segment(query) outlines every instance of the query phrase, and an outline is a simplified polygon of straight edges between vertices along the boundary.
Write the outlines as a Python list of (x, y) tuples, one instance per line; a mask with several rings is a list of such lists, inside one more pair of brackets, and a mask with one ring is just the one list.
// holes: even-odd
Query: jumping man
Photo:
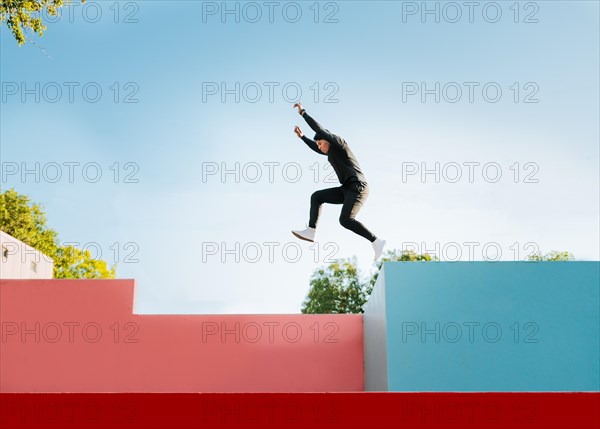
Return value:
[(369, 193), (369, 188), (358, 162), (346, 141), (323, 127), (307, 114), (299, 101), (293, 107), (298, 109), (298, 113), (302, 116), (310, 127), (315, 133), (314, 141), (303, 135), (301, 130), (297, 125), (293, 131), (314, 151), (322, 155), (326, 155), (342, 186), (317, 191), (313, 193), (311, 197), (310, 216), (308, 228), (301, 230), (291, 230), (294, 235), (303, 240), (314, 242), (319, 215), (323, 203), (336, 204), (343, 204), (339, 220), (342, 226), (365, 238), (371, 242), (375, 253), (374, 260), (376, 261), (381, 255), (386, 241), (379, 239), (360, 222), (354, 219), (363, 205)]

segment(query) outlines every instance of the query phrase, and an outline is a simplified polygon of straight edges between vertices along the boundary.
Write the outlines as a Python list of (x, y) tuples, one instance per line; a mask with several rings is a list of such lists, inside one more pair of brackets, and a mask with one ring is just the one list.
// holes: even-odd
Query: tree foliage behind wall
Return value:
[(317, 269), (313, 274), (310, 280), (310, 289), (301, 309), (302, 313), (318, 314), (355, 313), (360, 313), (364, 312), (363, 308), (371, 293), (381, 267), (385, 261), (429, 261), (437, 259), (427, 254), (421, 255), (411, 251), (403, 251), (394, 250), (386, 252), (377, 264), (377, 270), (365, 279), (358, 270), (356, 257), (339, 259), (328, 266)]
[(341, 259), (333, 263), (326, 267), (316, 270), (313, 274), (310, 280), (311, 288), (301, 310), (304, 313), (316, 314), (357, 313), (362, 312), (362, 307), (366, 300), (370, 292), (365, 283), (361, 280), (355, 257), (350, 259)]
[(13, 188), (0, 194), (0, 229), (6, 233), (32, 247), (53, 259), (54, 263), (53, 278), (116, 278), (116, 264), (109, 269), (105, 261), (91, 258), (90, 250), (82, 250), (70, 245), (66, 246), (60, 245), (57, 232), (46, 226), (46, 216), (39, 204), (33, 203), (27, 196), (16, 193)]
[(571, 261), (575, 259), (573, 254), (567, 251), (552, 251), (545, 254), (539, 252), (529, 255), (527, 258), (528, 261)]
[[(412, 251), (402, 251), (396, 249), (387, 251), (377, 263), (375, 271), (365, 279), (357, 268), (357, 261), (355, 257), (348, 259), (340, 259), (326, 267), (319, 268), (312, 275), (308, 294), (302, 305), (301, 312), (315, 314), (340, 313), (362, 313), (365, 304), (370, 296), (384, 262), (389, 261), (401, 261), (420, 262), (439, 261), (439, 257), (426, 254), (419, 254)], [(569, 261), (574, 260), (574, 256), (566, 251), (552, 251), (545, 254), (540, 252), (528, 256), (526, 260), (531, 262), (548, 261)]]

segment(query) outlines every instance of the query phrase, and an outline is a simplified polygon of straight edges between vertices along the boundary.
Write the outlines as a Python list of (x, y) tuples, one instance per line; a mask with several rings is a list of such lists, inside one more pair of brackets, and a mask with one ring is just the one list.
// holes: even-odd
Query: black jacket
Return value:
[(352, 182), (357, 182), (367, 183), (365, 178), (361, 170), (357, 159), (344, 139), (336, 135), (329, 132), (329, 130), (325, 129), (304, 111), (302, 115), (307, 123), (315, 132), (330, 143), (330, 147), (328, 155), (320, 151), (315, 141), (305, 136), (301, 138), (312, 150), (322, 155), (327, 155), (329, 161), (333, 168), (341, 184), (346, 185)]

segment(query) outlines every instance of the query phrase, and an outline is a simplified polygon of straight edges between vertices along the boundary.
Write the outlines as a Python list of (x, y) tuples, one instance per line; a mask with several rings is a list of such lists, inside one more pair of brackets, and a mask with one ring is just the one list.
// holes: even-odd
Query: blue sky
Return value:
[[(523, 259), (530, 251), (570, 250), (580, 260), (599, 260), (599, 13), (597, 1), (480, 2), (471, 19), (464, 3), (427, 2), (428, 9), (440, 12), (421, 15), (423, 2), (276, 2), (272, 22), (263, 3), (226, 2), (241, 14), (220, 15), (223, 2), (169, 1), (107, 2), (73, 6), (33, 44), (19, 47), (5, 27), (0, 30), (2, 96), (0, 126), (3, 189), (12, 187), (45, 206), (49, 226), (58, 231), (61, 242), (78, 242), (100, 250), (108, 263), (118, 262), (118, 277), (137, 279), (136, 311), (145, 313), (298, 313), (313, 270), (330, 258), (356, 256), (365, 273), (373, 268), (371, 244), (338, 225), (340, 206), (324, 206), (318, 229), (318, 245), (295, 241), (289, 230), (306, 225), (311, 192), (338, 184), (324, 180), (330, 172), (325, 159), (311, 151), (292, 133), (296, 124), (310, 137), (313, 133), (292, 108), (299, 87), (303, 105), (314, 118), (350, 143), (370, 184), (371, 193), (358, 218), (396, 249), (416, 245), (419, 252), (435, 252), (445, 260)], [(212, 167), (233, 169), (239, 163), (239, 184), (233, 175), (207, 175)], [(411, 168), (434, 170), (438, 162), (440, 175), (409, 174)], [(20, 175), (23, 169), (35, 170), (38, 162), (41, 174)], [(221, 86), (231, 91), (221, 100)], [(263, 15), (253, 23), (257, 6)], [(431, 90), (423, 102), (421, 88)], [(67, 165), (74, 165), (72, 184)], [(57, 168), (63, 175), (52, 184)], [(103, 175), (93, 183), (97, 167)], [(216, 84), (218, 94), (206, 92)]]

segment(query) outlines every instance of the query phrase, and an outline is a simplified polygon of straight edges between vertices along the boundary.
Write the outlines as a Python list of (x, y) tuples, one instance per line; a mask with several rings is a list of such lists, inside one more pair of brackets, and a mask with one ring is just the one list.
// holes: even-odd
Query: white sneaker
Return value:
[(374, 260), (375, 261), (376, 261), (381, 257), (386, 241), (378, 238), (372, 243), (372, 245), (375, 253)]
[(303, 230), (292, 230), (292, 232), (297, 238), (311, 242), (314, 242), (315, 237), (316, 233), (316, 229), (314, 228), (309, 227)]

